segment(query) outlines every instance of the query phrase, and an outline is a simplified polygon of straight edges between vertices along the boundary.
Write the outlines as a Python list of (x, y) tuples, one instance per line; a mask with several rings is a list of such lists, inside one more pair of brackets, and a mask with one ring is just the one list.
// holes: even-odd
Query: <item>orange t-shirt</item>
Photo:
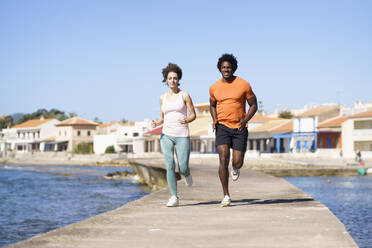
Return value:
[(249, 83), (243, 79), (236, 76), (235, 80), (230, 83), (224, 82), (220, 79), (209, 88), (210, 97), (213, 101), (217, 101), (217, 113), (218, 123), (222, 124), (230, 128), (240, 128), (240, 119), (244, 118), (246, 114), (246, 100), (254, 96), (254, 94)]

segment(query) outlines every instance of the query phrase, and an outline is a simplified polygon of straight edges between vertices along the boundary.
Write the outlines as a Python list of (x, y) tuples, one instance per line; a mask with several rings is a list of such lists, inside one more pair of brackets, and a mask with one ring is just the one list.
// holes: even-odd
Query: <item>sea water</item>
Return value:
[(103, 176), (110, 172), (129, 170), (131, 168), (107, 167), (59, 166), (11, 165), (0, 165), (0, 247), (11, 244), (54, 229), (112, 210), (126, 203), (140, 198), (149, 193), (147, 189), (129, 180), (105, 180)]
[(359, 247), (364, 248), (372, 248), (372, 176), (350, 176), (348, 177), (289, 177), (285, 179), (300, 189), (308, 194), (313, 198), (328, 207), (338, 218), (344, 225)]

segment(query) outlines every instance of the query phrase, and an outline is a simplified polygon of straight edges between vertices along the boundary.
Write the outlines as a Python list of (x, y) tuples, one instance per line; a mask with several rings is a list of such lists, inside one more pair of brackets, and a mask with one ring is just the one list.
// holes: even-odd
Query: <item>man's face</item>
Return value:
[(224, 61), (223, 63), (222, 61), (221, 68), (221, 73), (223, 78), (225, 79), (229, 79), (233, 76), (233, 72), (232, 65), (230, 62), (226, 61)]

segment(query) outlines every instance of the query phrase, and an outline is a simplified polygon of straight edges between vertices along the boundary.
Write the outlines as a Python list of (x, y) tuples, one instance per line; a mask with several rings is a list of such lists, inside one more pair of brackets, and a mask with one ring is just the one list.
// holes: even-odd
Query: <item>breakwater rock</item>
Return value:
[[(162, 188), (167, 187), (166, 170), (165, 168), (162, 168), (162, 165), (155, 166), (153, 165), (147, 165), (136, 162), (131, 161), (128, 165), (132, 168), (132, 172), (130, 176), (135, 177), (138, 184), (145, 184), (153, 190), (157, 190)], [(176, 172), (177, 180), (181, 180), (180, 174)]]

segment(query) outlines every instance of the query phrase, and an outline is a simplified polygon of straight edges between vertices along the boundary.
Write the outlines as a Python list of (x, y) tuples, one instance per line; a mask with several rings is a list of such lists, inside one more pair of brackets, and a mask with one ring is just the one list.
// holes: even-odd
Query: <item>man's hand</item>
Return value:
[(212, 126), (213, 133), (215, 131), (216, 127), (217, 123), (218, 125), (218, 120), (214, 120), (216, 121), (213, 121)]
[(244, 129), (245, 128), (248, 121), (248, 119), (246, 118), (242, 118), (240, 119), (239, 117), (240, 127), (237, 129), (240, 131)]

